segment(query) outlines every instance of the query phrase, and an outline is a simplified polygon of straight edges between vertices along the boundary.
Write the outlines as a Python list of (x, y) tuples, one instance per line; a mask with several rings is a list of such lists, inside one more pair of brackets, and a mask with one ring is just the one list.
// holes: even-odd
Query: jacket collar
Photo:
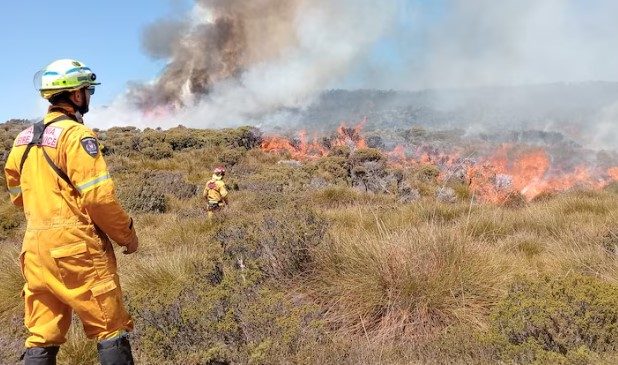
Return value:
[(79, 123), (83, 124), (83, 118), (80, 112), (75, 111), (74, 107), (72, 106), (68, 103), (60, 103), (55, 105), (51, 105), (48, 110), (48, 113), (57, 112), (64, 114), (70, 118), (78, 122)]

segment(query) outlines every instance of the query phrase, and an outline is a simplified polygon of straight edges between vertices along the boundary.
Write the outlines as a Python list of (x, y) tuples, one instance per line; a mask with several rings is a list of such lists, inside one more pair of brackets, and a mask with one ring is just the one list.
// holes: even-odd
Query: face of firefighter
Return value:
[(90, 96), (91, 94), (87, 88), (82, 88), (72, 92), (70, 97), (73, 102), (77, 107), (77, 111), (79, 111), (82, 115), (86, 114), (89, 110)]

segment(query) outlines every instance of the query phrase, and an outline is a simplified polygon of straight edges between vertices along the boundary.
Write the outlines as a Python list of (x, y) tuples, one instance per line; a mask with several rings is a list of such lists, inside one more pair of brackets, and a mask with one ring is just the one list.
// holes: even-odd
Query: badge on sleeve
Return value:
[(98, 142), (95, 138), (91, 137), (88, 137), (81, 139), (81, 144), (84, 149), (90, 156), (95, 157), (98, 155), (99, 151), (99, 146)]

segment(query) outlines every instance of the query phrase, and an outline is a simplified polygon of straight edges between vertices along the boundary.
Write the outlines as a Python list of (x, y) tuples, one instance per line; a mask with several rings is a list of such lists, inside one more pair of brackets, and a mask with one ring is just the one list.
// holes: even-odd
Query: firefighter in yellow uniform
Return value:
[(52, 104), (44, 120), (18, 134), (6, 163), (5, 174), (12, 203), (23, 207), (27, 222), (27, 226), (20, 257), (22, 272), (26, 281), (23, 290), (25, 302), (25, 324), (30, 333), (26, 341), (25, 364), (55, 364), (59, 346), (65, 342), (73, 311), (79, 316), (87, 336), (98, 341), (97, 348), (101, 364), (134, 364), (127, 334), (133, 327), (132, 319), (124, 308), (117, 272), (116, 260), (110, 238), (125, 248), (123, 253), (129, 254), (137, 251), (138, 241), (131, 219), (116, 200), (114, 186), (93, 131), (82, 124), (82, 115), (86, 113), (96, 83), (96, 75), (81, 62), (73, 60), (57, 60), (38, 73), (41, 95)]
[(225, 175), (225, 167), (216, 167), (211, 179), (207, 183), (203, 193), (204, 198), (208, 199), (208, 205), (207, 209), (208, 213), (208, 218), (211, 219), (215, 211), (220, 209), (228, 204), (227, 197), (228, 193), (224, 181), (223, 183), (223, 178)]

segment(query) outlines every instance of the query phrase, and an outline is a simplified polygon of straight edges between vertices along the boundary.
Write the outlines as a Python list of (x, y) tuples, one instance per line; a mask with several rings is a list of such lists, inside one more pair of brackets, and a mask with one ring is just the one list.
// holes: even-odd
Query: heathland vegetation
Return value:
[[(530, 203), (515, 196), (507, 204), (481, 203), (463, 179), (441, 184), (438, 171), (430, 166), (392, 166), (380, 149), (335, 147), (324, 157), (298, 162), (283, 154), (267, 153), (260, 148), (261, 134), (251, 127), (223, 130), (194, 130), (181, 127), (165, 130), (116, 128), (98, 132), (121, 201), (134, 217), (141, 244), (139, 254), (118, 257), (126, 303), (137, 324), (133, 339), (136, 361), (141, 364), (512, 364), (616, 364), (618, 360), (618, 186), (610, 185), (601, 190), (573, 190), (559, 194), (543, 194)], [(25, 224), (23, 214), (9, 203), (8, 194), (3, 192), (0, 213), (0, 361), (9, 364), (18, 359), (25, 336), (21, 291), (23, 283), (17, 260)], [(207, 222), (201, 191), (216, 164), (226, 164), (231, 205)], [(63, 364), (96, 364), (95, 344), (86, 340), (76, 318), (69, 341), (59, 353)], [(0, 124), (0, 158), (9, 150), (13, 138), (25, 125), (22, 120)]]

